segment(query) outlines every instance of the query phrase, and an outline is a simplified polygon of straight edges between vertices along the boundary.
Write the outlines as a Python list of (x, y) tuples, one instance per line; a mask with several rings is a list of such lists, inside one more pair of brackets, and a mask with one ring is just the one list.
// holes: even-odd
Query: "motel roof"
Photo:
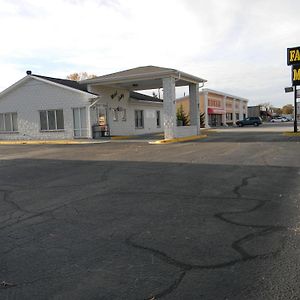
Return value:
[(174, 69), (170, 68), (166, 68), (154, 66), (144, 66), (135, 68), (113, 73), (81, 81), (83, 84), (100, 85), (112, 85), (118, 87), (125, 88), (129, 90), (142, 90), (158, 88), (162, 88), (162, 78), (173, 77), (176, 79), (176, 86), (185, 86), (191, 83), (203, 83), (207, 81), (202, 78)]

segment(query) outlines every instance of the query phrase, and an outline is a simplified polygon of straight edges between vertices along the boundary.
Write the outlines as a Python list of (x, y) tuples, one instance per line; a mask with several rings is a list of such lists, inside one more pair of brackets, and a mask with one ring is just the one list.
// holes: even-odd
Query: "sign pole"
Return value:
[(295, 134), (298, 130), (297, 125), (297, 86), (300, 85), (300, 45), (299, 47), (287, 48), (287, 64), (288, 66), (292, 66), (292, 84), (294, 87), (294, 132)]
[(297, 86), (294, 86), (294, 133), (298, 132), (297, 131)]

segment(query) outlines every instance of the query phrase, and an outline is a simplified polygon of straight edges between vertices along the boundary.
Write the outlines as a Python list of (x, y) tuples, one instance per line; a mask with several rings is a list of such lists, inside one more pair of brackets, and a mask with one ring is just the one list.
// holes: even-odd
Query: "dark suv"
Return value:
[(258, 126), (262, 124), (262, 122), (260, 118), (258, 117), (250, 117), (246, 118), (242, 120), (237, 121), (236, 124), (237, 125), (240, 127), (247, 125), (249, 125)]

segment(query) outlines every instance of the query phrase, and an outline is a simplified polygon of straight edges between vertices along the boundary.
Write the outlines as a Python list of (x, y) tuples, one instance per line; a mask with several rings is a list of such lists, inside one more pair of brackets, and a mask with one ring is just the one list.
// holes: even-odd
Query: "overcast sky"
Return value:
[(0, 91), (25, 76), (26, 70), (31, 70), (37, 74), (65, 78), (69, 73), (85, 71), (92, 74), (101, 75), (140, 66), (151, 65), (174, 68), (208, 80), (206, 87), (250, 99), (249, 105), (270, 102), (277, 107), (293, 102), (293, 94), (284, 94), (284, 87), (291, 85), (291, 70), (286, 64), (286, 47), (300, 46), (300, 0), (147, 0), (0, 0), (0, 28), (1, 33), (0, 54)]

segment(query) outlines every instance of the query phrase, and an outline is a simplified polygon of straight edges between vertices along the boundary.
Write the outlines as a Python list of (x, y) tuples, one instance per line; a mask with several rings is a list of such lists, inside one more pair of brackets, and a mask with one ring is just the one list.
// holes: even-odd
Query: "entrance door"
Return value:
[(81, 107), (79, 108), (73, 108), (73, 117), (74, 133), (74, 137), (79, 138), (86, 138), (88, 134), (86, 118), (86, 109), (85, 107)]
[(108, 125), (107, 118), (107, 108), (102, 106), (98, 106), (96, 107), (97, 115), (97, 121), (98, 125), (102, 126), (106, 126)]
[(212, 127), (218, 127), (222, 125), (222, 115), (216, 114), (209, 114), (209, 125)]

